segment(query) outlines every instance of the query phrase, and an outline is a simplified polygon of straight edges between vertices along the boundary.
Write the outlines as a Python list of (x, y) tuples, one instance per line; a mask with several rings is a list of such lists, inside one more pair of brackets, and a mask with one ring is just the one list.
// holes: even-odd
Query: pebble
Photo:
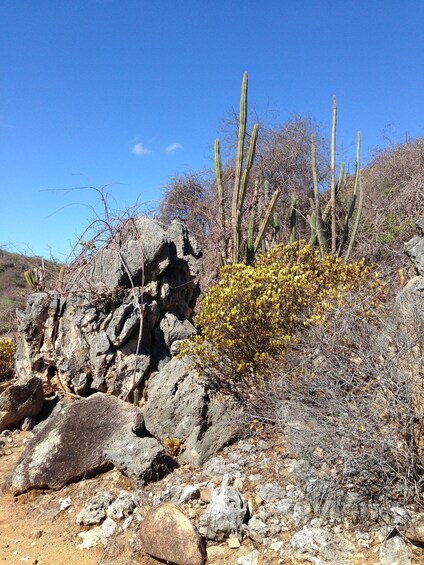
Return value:
[(228, 547), (231, 549), (238, 549), (240, 546), (241, 545), (239, 539), (236, 537), (232, 537), (227, 540)]

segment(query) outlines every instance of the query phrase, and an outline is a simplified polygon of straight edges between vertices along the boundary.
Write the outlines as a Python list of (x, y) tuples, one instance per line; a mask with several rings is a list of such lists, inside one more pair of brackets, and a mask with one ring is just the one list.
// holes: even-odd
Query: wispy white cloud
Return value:
[(183, 148), (183, 146), (179, 143), (173, 142), (175, 143), (173, 143), (169, 145), (165, 148), (165, 152), (170, 153), (174, 152)]
[(136, 155), (141, 156), (151, 154), (151, 150), (145, 148), (141, 142), (137, 142), (139, 143), (134, 144), (132, 148), (132, 153)]

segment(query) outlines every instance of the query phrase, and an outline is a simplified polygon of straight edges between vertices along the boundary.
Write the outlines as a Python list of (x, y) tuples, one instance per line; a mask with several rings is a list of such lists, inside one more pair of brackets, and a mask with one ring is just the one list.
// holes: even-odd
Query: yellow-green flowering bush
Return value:
[[(200, 371), (219, 388), (227, 392), (243, 394), (244, 384), (249, 388), (260, 387), (270, 368), (270, 362), (282, 359), (288, 350), (297, 340), (301, 330), (312, 324), (324, 324), (331, 311), (345, 302), (352, 293), (368, 295), (375, 293), (377, 303), (383, 293), (381, 285), (371, 267), (365, 265), (363, 261), (347, 263), (330, 255), (321, 258), (318, 250), (303, 242), (288, 245), (278, 245), (259, 259), (255, 266), (236, 264), (222, 268), (220, 281), (210, 289), (201, 303), (197, 323), (201, 333), (186, 342), (180, 355), (190, 354)], [(372, 309), (368, 299), (364, 316), (372, 316)]]
[(14, 365), (14, 358), (16, 350), (15, 343), (10, 339), (0, 339), (0, 378), (4, 378), (9, 376), (13, 373)]

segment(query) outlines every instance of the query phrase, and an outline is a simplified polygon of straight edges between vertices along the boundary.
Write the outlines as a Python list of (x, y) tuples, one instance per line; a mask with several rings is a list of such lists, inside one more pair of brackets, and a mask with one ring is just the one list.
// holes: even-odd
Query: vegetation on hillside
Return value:
[[(24, 273), (31, 269), (38, 268), (41, 264), (41, 257), (29, 257), (21, 254), (8, 252), (0, 249), (0, 335), (10, 334), (15, 330), (16, 316), (16, 309), (25, 307), (26, 298), (31, 290), (27, 284)], [(57, 274), (59, 270), (59, 266), (51, 261), (45, 261), (46, 279), (47, 288), (57, 278)]]
[(211, 287), (203, 299), (197, 321), (200, 333), (186, 342), (181, 354), (188, 354), (194, 357), (197, 367), (218, 390), (237, 396), (242, 403), (250, 402), (256, 391), (262, 389), (266, 380), (274, 369), (275, 363), (282, 360), (293, 345), (301, 339), (302, 332), (312, 324), (326, 324), (334, 311), (347, 303), (363, 301), (364, 307), (362, 314), (364, 318), (371, 319), (376, 313), (378, 305), (385, 295), (384, 288), (370, 267), (365, 266), (363, 261), (348, 263), (329, 254), (322, 258), (318, 249), (304, 242), (295, 242), (288, 245), (280, 244), (261, 256), (255, 266), (236, 264), (222, 268), (219, 282)]
[[(337, 108), (334, 104), (331, 159), (321, 178), (318, 173), (316, 147), (312, 136), (311, 173), (298, 195), (290, 194), (291, 209), (281, 197), (290, 187), (278, 187), (262, 176), (267, 155), (255, 162), (254, 150), (257, 132), (254, 127), (248, 151), (242, 147), (246, 132), (240, 123), (236, 161), (221, 166), (219, 144), (215, 144), (216, 183), (196, 184), (196, 198), (184, 201), (184, 183), (179, 179), (179, 199), (186, 202), (185, 219), (209, 230), (201, 235), (208, 251), (228, 263), (219, 271), (206, 264), (205, 280), (211, 284), (203, 298), (197, 318), (200, 334), (186, 342), (180, 355), (190, 355), (202, 376), (217, 392), (232, 395), (244, 408), (248, 423), (255, 422), (255, 429), (270, 426), (287, 434), (293, 421), (305, 431), (297, 439), (301, 457), (309, 458), (325, 478), (348, 490), (360, 491), (365, 497), (423, 504), (424, 467), (422, 381), (424, 354), (422, 305), (409, 300), (406, 305), (387, 300), (387, 290), (370, 266), (373, 261), (384, 274), (393, 290), (399, 290), (399, 270), (409, 263), (402, 253), (404, 242), (415, 233), (415, 221), (424, 213), (424, 145), (419, 140), (381, 152), (361, 177), (359, 143), (355, 175), (349, 178), (342, 165), (336, 181), (335, 138)], [(273, 206), (268, 221), (272, 229), (249, 258), (253, 214), (268, 210)], [(341, 257), (344, 246), (357, 260), (349, 264)], [(172, 185), (165, 196), (163, 210), (174, 195)], [(293, 145), (279, 146), (280, 157)], [(300, 241), (307, 233), (309, 244)], [(205, 210), (204, 222), (197, 221)], [(223, 189), (233, 184), (233, 191)], [(242, 122), (245, 109), (239, 113)], [(295, 176), (297, 163), (292, 163)], [(247, 164), (242, 175), (244, 158)]]

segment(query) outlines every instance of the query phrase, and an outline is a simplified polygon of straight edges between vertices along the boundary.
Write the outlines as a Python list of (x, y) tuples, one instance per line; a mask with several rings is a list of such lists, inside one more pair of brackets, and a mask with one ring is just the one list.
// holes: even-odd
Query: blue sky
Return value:
[(362, 132), (364, 157), (370, 156), (373, 148), (387, 144), (387, 137), (396, 142), (424, 134), (424, 0), (391, 0), (38, 0), (0, 0), (0, 187), (1, 195), (0, 246), (64, 260), (93, 214), (89, 206), (97, 207), (94, 192), (61, 190), (72, 187), (108, 185), (115, 206), (122, 209), (141, 201), (154, 208), (162, 197), (164, 186), (172, 175), (211, 167), (214, 140), (220, 133), (222, 119), (238, 104), (243, 71), (249, 72), (249, 100), (260, 116), (270, 111), (283, 123), (294, 114), (310, 115), (330, 130), (332, 95), (337, 94), (339, 107), (339, 141), (347, 152), (353, 148), (358, 128)]

